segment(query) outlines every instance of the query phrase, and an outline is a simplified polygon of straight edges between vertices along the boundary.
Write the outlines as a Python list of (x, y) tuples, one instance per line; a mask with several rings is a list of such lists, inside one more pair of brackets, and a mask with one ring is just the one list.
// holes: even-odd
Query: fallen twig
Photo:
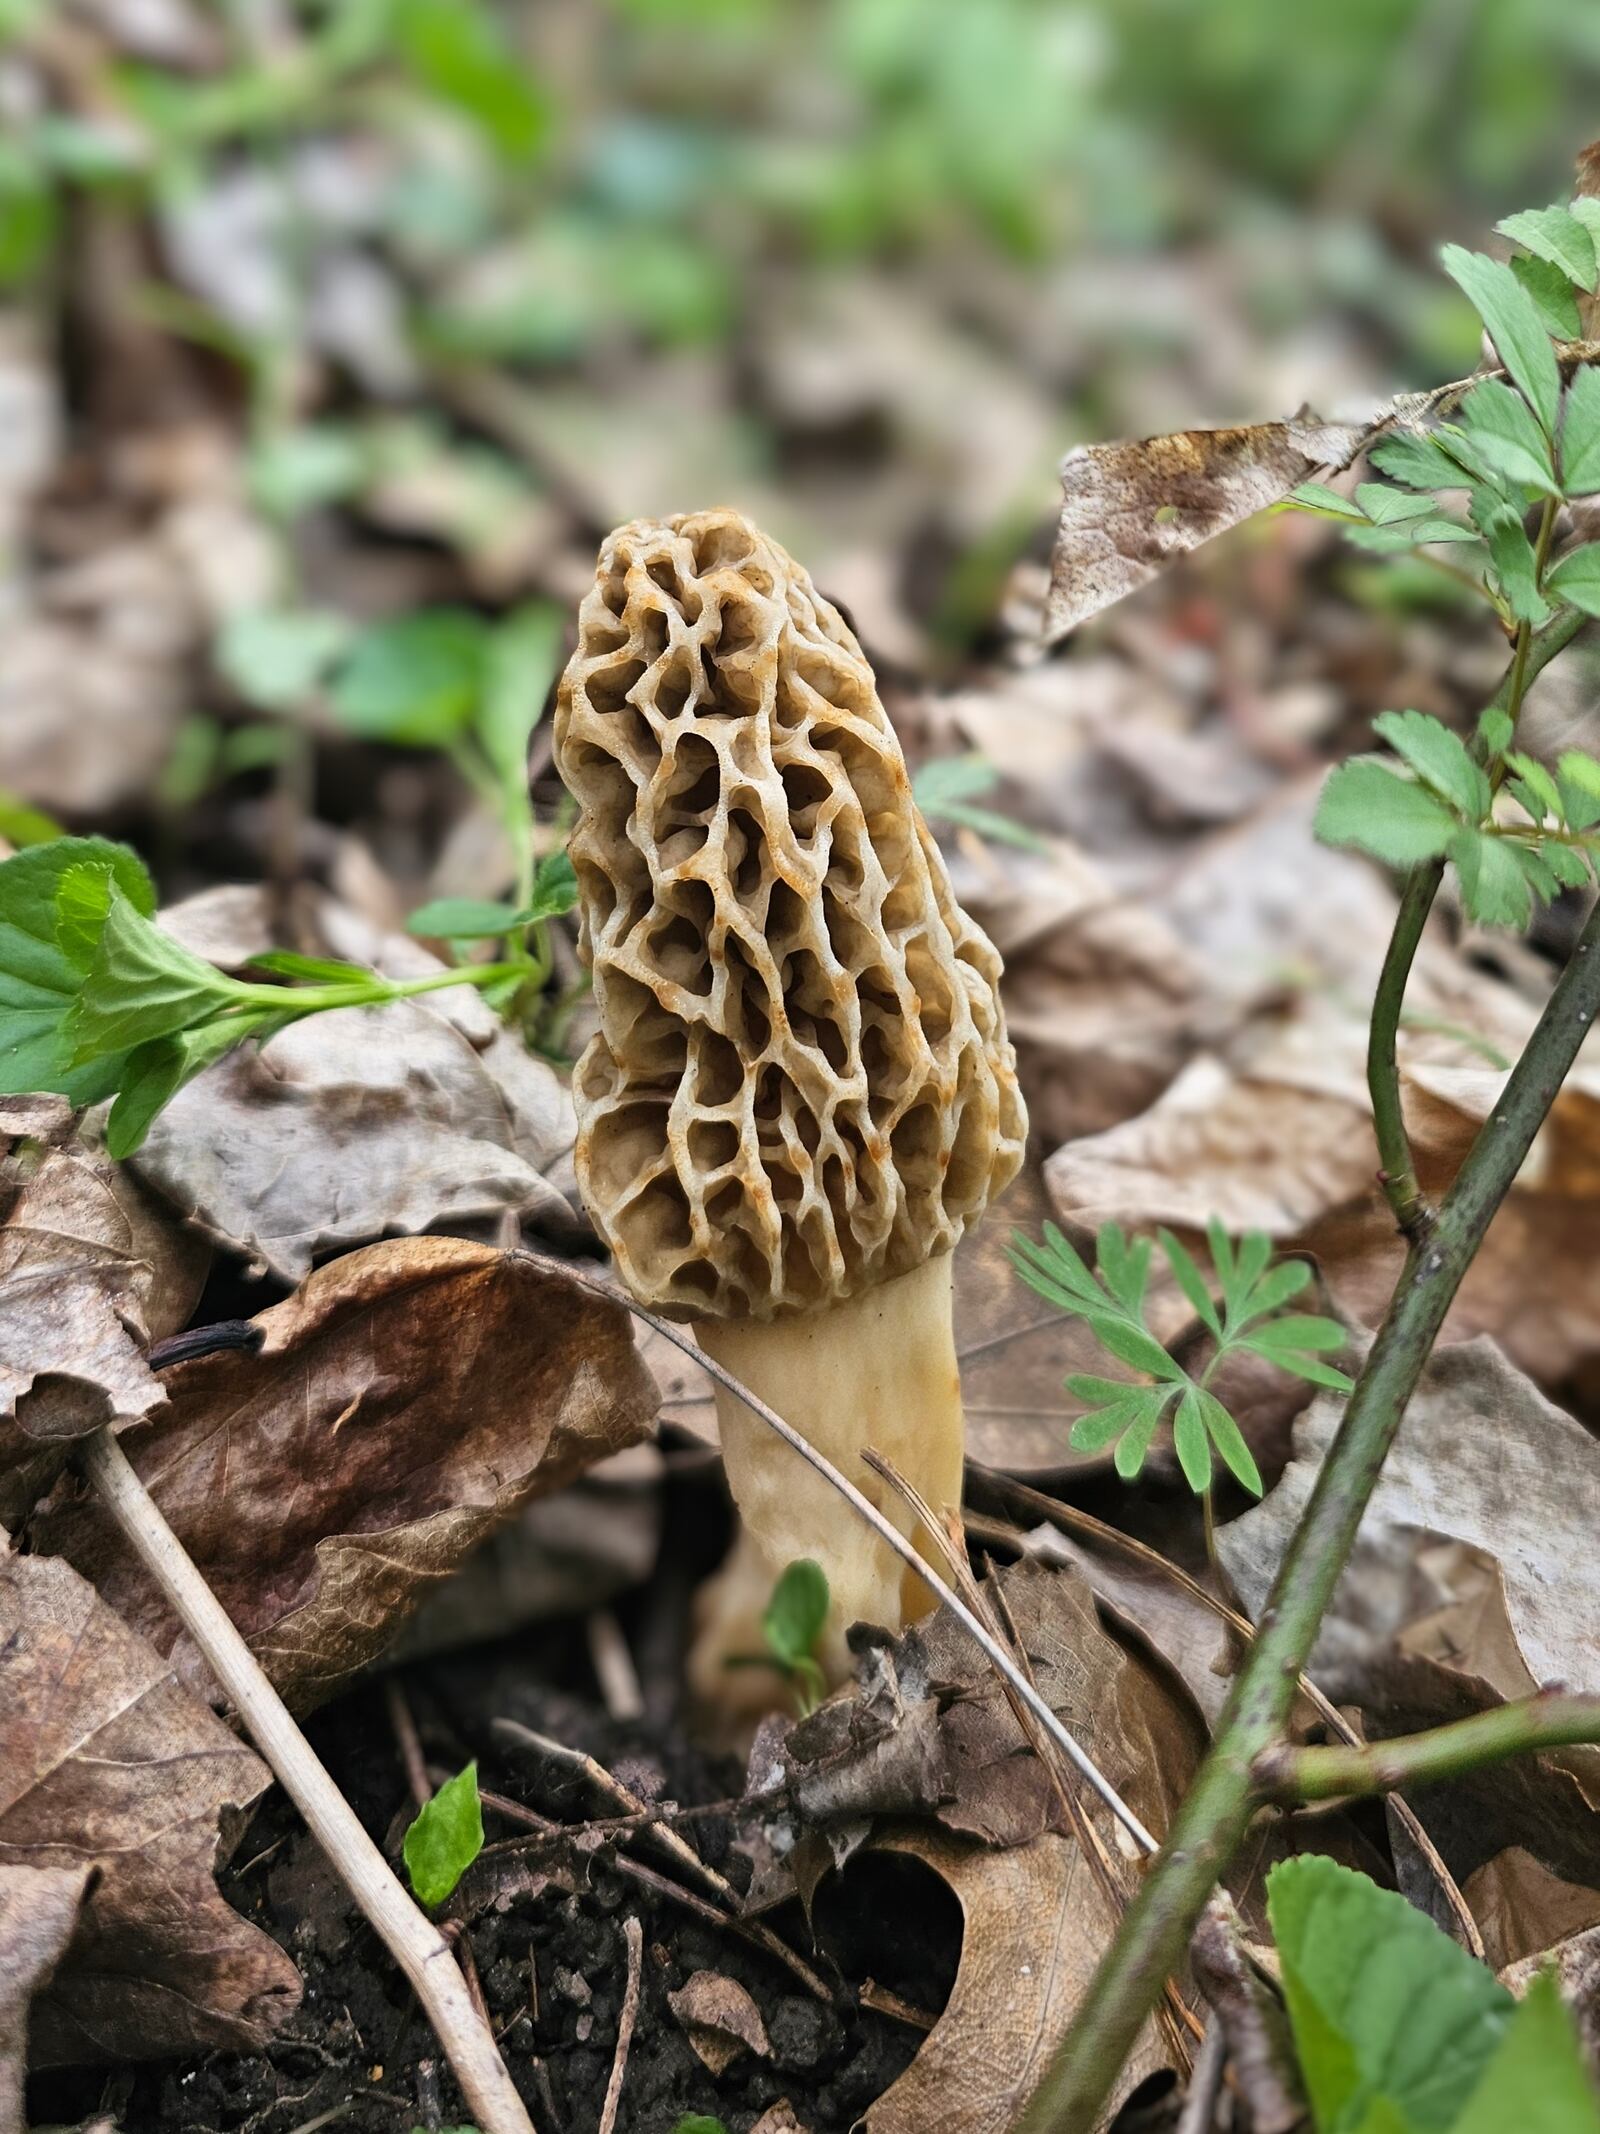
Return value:
[(444, 1936), (418, 1909), (316, 1756), (241, 1636), (145, 1489), (110, 1430), (103, 1428), (81, 1442), (83, 1468), (121, 1532), (191, 1637), (237, 1711), (244, 1727), (300, 1812), (330, 1863), (405, 1973), (449, 2060), (474, 2119), (484, 2134), (534, 2134), (533, 2125), (486, 2026), (479, 2018)]
[(598, 2134), (613, 2134), (639, 2006), (642, 1975), (643, 1931), (638, 1917), (630, 1917), (622, 1923), (627, 1952), (627, 1979), (619, 2020), (615, 2052), (599, 2123)]

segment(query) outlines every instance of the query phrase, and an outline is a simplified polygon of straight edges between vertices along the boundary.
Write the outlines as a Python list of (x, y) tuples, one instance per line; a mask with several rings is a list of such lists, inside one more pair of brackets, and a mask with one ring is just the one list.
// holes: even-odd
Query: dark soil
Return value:
[[(854, 1866), (818, 1901), (819, 1949), (793, 1899), (765, 1921), (825, 1977), (833, 1997), (823, 2004), (778, 1960), (625, 1873), (616, 1835), (550, 1843), (486, 1813), (487, 1851), (446, 1911), (476, 1910), (463, 1929), (507, 2064), (542, 2134), (594, 2134), (613, 2060), (627, 1972), (623, 1922), (637, 1916), (644, 1934), (642, 1997), (617, 2120), (618, 2134), (669, 2134), (684, 2113), (714, 2114), (739, 2134), (782, 2098), (812, 2134), (842, 2134), (910, 2062), (922, 2032), (860, 2005), (857, 1990), (868, 1976), (929, 2014), (944, 2005), (960, 1951), (960, 1916), (948, 1891), (929, 1873), (902, 1859)], [(225, 1895), (293, 1954), (306, 1983), (299, 2013), (263, 2053), (39, 2076), (29, 2088), (32, 2120), (71, 2123), (109, 2112), (126, 2134), (293, 2134), (336, 2113), (339, 2126), (382, 2134), (457, 2126), (469, 2119), (446, 2063), (393, 1963), (349, 1903), (285, 1798), (273, 1790), (220, 1878)], [(452, 1770), (476, 1755), (482, 1786), (574, 1828), (614, 1812), (577, 1773), (555, 1771), (494, 1738), (490, 1722), (504, 1715), (588, 1752), (643, 1796), (695, 1805), (739, 1793), (739, 1765), (693, 1751), (671, 1713), (618, 1725), (595, 1703), (577, 1626), (541, 1626), (518, 1640), (409, 1668), (403, 1683), (429, 1761)], [(352, 1694), (310, 1722), (311, 1738), (376, 1839), (395, 1855), (413, 1804), (381, 1689)], [(696, 2053), (666, 1998), (702, 1969), (738, 1980), (757, 2003), (771, 2042), (770, 2059), (743, 2052), (715, 2078)], [(684, 1835), (739, 1888), (750, 1870), (725, 1817), (687, 1822)], [(686, 1871), (634, 1833), (628, 1851), (664, 1879), (686, 1886)], [(529, 1867), (556, 1877), (540, 1890)]]

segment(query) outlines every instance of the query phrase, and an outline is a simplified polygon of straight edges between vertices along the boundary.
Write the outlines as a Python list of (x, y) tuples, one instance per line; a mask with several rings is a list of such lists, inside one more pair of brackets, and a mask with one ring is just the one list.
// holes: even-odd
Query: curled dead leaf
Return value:
[[(301, 1710), (320, 1702), (384, 1649), (401, 1620), (517, 1509), (650, 1432), (656, 1393), (633, 1347), (627, 1312), (564, 1281), (526, 1256), (448, 1238), (417, 1238), (375, 1245), (319, 1268), (293, 1296), (258, 1316), (261, 1348), (208, 1355), (172, 1369), (160, 1428), (133, 1434), (126, 1447), (146, 1486), (288, 1702)], [(48, 1507), (34, 1526), (37, 1544), (66, 1555), (202, 1694), (213, 1688), (202, 1662), (98, 1504), (87, 1498)]]
[(143, 2058), (169, 2053), (258, 2048), (299, 2003), (299, 1974), (274, 1941), (229, 1909), (214, 1885), (212, 1868), (242, 1827), (241, 1814), (271, 1782), (267, 1766), (174, 1678), (166, 1664), (62, 1560), (6, 1553), (0, 1564), (0, 1876), (25, 1868), (75, 1874), (99, 1868), (66, 1955), (33, 2002), (29, 2045), (35, 2065)]
[(668, 1993), (668, 2002), (698, 2056), (713, 2075), (721, 2075), (742, 2051), (769, 2058), (772, 2049), (760, 2011), (748, 1991), (733, 1978), (706, 1969), (692, 1973), (682, 1988)]

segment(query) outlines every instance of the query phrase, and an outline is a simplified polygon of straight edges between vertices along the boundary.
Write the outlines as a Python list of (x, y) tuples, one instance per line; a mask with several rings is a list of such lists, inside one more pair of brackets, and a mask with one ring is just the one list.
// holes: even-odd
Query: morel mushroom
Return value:
[[(951, 1248), (1019, 1167), (1026, 1123), (998, 998), (999, 956), (956, 904), (941, 857), (914, 804), (901, 752), (854, 634), (787, 553), (731, 509), (624, 525), (605, 541), (555, 713), (556, 762), (580, 809), (570, 845), (600, 1028), (575, 1068), (579, 1185), (622, 1278), (643, 1304), (696, 1325), (703, 1346), (793, 1424), (909, 1533), (915, 1522), (859, 1455), (875, 1446), (939, 1508), (960, 1502), (964, 1422), (951, 1326)], [(896, 1629), (932, 1596), (790, 1449), (719, 1388), (718, 1417), (729, 1485), (764, 1567), (733, 1576), (748, 1602), (796, 1556), (820, 1561), (834, 1597), (833, 1666), (843, 1659), (842, 1626), (861, 1617)], [(726, 1621), (710, 1641), (737, 1642)]]

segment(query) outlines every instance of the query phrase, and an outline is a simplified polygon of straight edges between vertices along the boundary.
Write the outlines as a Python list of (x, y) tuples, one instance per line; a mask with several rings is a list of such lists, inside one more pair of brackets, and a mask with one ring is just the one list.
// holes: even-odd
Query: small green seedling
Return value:
[(999, 810), (976, 804), (999, 784), (999, 772), (980, 752), (930, 760), (919, 768), (912, 779), (912, 797), (929, 823), (943, 822), (966, 828), (992, 842), (1035, 851), (1046, 850), (1046, 840)]
[(1042, 1244), (1017, 1233), (1010, 1248), (1011, 1263), (1027, 1286), (1085, 1323), (1111, 1357), (1145, 1375), (1138, 1381), (1075, 1374), (1066, 1380), (1068, 1390), (1091, 1406), (1074, 1424), (1070, 1442), (1079, 1451), (1097, 1451), (1114, 1442), (1116, 1471), (1128, 1482), (1138, 1477), (1157, 1428), (1174, 1404), (1174, 1446), (1185, 1477), (1198, 1494), (1211, 1488), (1213, 1446), (1233, 1475), (1254, 1494), (1262, 1494), (1262, 1477), (1236, 1421), (1209, 1386), (1224, 1357), (1244, 1349), (1311, 1383), (1348, 1393), (1353, 1381), (1322, 1358), (1346, 1346), (1346, 1329), (1330, 1318), (1284, 1310), (1312, 1279), (1309, 1264), (1295, 1258), (1273, 1264), (1271, 1243), (1262, 1232), (1247, 1233), (1235, 1244), (1215, 1220), (1208, 1227), (1208, 1244), (1222, 1295), (1217, 1299), (1188, 1249), (1165, 1228), (1158, 1238), (1172, 1273), (1213, 1341), (1215, 1350), (1198, 1380), (1177, 1362), (1149, 1329), (1144, 1316), (1152, 1247), (1150, 1240), (1129, 1241), (1116, 1223), (1104, 1224), (1098, 1235), (1094, 1271), (1053, 1223), (1044, 1224)]
[(1317, 2134), (1497, 2134), (1514, 2126), (1528, 2134), (1600, 2134), (1600, 2117), (1570, 2018), (1552, 1978), (1537, 1979), (1521, 2002), (1404, 1897), (1323, 1856), (1307, 1854), (1276, 1865), (1267, 1881), (1267, 1904), (1293, 2037)]
[(814, 1655), (828, 1618), (830, 1596), (827, 1578), (818, 1563), (808, 1558), (791, 1562), (776, 1581), (761, 1620), (767, 1653), (731, 1656), (724, 1664), (730, 1667), (772, 1667), (787, 1677), (802, 1718), (817, 1708), (827, 1694), (826, 1678)]
[(725, 2124), (716, 2116), (701, 2114), (686, 2114), (678, 2119), (671, 2134), (729, 2134)]
[(403, 1838), (403, 1856), (413, 1892), (421, 1903), (430, 1908), (444, 1902), (483, 1847), (484, 1834), (475, 1760), (447, 1782), (423, 1805)]

